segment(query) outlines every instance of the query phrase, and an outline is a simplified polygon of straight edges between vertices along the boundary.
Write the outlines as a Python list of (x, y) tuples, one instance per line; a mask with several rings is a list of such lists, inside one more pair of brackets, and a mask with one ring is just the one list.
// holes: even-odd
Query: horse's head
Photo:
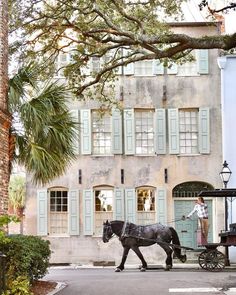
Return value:
[(111, 239), (113, 235), (112, 226), (111, 228), (111, 223), (107, 221), (103, 223), (103, 236), (102, 238), (104, 243), (110, 242), (108, 241)]

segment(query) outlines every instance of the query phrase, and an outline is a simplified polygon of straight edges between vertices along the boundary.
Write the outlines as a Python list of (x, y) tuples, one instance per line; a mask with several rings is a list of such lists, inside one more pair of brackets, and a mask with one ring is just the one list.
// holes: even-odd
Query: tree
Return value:
[(205, 7), (207, 7), (208, 11), (212, 14), (214, 15), (216, 13), (226, 13), (230, 10), (232, 9), (235, 10), (236, 8), (236, 3), (234, 2), (230, 2), (226, 5), (221, 5), (220, 8), (214, 9), (216, 8), (212, 8), (209, 4), (207, 0), (202, 0), (199, 5), (200, 10), (201, 10)]
[[(24, 48), (22, 58), (42, 57), (44, 63), (54, 64), (60, 52), (72, 52), (70, 64), (65, 67), (65, 75), (68, 79), (77, 97), (98, 94), (106, 100), (109, 96), (104, 90), (104, 84), (113, 81), (120, 66), (124, 66), (130, 63), (142, 60), (158, 59), (166, 65), (176, 62), (181, 63), (189, 59), (189, 53), (194, 49), (216, 49), (229, 50), (236, 47), (236, 34), (223, 36), (215, 35), (208, 35), (197, 37), (193, 37), (189, 35), (174, 33), (170, 25), (164, 21), (170, 17), (176, 21), (181, 19), (181, 8), (185, 0), (174, 1), (170, 0), (89, 0), (60, 0), (56, 1), (32, 0), (21, 1), (17, 0), (11, 0), (11, 14), (13, 21), (10, 27), (12, 33), (20, 33), (21, 39), (16, 39), (13, 49)], [(99, 70), (89, 78), (84, 74), (84, 69), (89, 66), (92, 58), (103, 58), (103, 63)], [(208, 24), (214, 26), (214, 22)], [(93, 85), (93, 91), (89, 89)]]
[(15, 138), (13, 151), (14, 151), (12, 160), (24, 166), (28, 172), (32, 174), (33, 181), (37, 184), (44, 184), (57, 177), (63, 174), (68, 165), (75, 157), (74, 144), (78, 127), (78, 124), (69, 111), (66, 103), (69, 96), (68, 91), (64, 85), (60, 85), (56, 82), (52, 82), (42, 83), (38, 81), (37, 75), (40, 70), (38, 66), (34, 64), (30, 64), (19, 69), (18, 73), (9, 80), (9, 91), (8, 95), (9, 105), (9, 110), (13, 116), (13, 121), (11, 135)]
[(23, 234), (23, 212), (25, 205), (26, 188), (25, 177), (20, 175), (13, 175), (10, 177), (9, 188), (9, 208), (12, 208), (14, 213), (15, 214), (19, 217), (20, 221), (20, 233)]
[(26, 188), (25, 177), (24, 177), (20, 175), (12, 175), (10, 179), (9, 188), (9, 205), (15, 210), (19, 209), (23, 209), (25, 205), (25, 198)]

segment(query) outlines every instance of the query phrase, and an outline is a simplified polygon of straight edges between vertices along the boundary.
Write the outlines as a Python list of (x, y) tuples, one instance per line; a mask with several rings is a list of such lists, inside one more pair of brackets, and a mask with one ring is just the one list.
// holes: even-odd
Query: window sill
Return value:
[(179, 154), (176, 156), (181, 157), (191, 157), (200, 156), (203, 154), (198, 153), (196, 154)]

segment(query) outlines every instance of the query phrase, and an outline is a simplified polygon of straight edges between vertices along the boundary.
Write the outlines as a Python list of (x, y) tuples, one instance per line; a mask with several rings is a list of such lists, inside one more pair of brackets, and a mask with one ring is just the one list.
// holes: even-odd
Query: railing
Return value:
[(0, 253), (0, 294), (4, 293), (2, 292), (5, 291), (5, 260), (6, 256), (1, 252)]

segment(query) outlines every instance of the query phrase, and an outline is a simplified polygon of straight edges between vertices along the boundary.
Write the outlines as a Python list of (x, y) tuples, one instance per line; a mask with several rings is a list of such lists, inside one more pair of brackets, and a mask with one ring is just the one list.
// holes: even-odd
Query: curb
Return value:
[(53, 295), (57, 293), (66, 287), (67, 287), (67, 284), (63, 282), (57, 282), (57, 285), (54, 290), (49, 292), (49, 293), (46, 294), (48, 295)]

